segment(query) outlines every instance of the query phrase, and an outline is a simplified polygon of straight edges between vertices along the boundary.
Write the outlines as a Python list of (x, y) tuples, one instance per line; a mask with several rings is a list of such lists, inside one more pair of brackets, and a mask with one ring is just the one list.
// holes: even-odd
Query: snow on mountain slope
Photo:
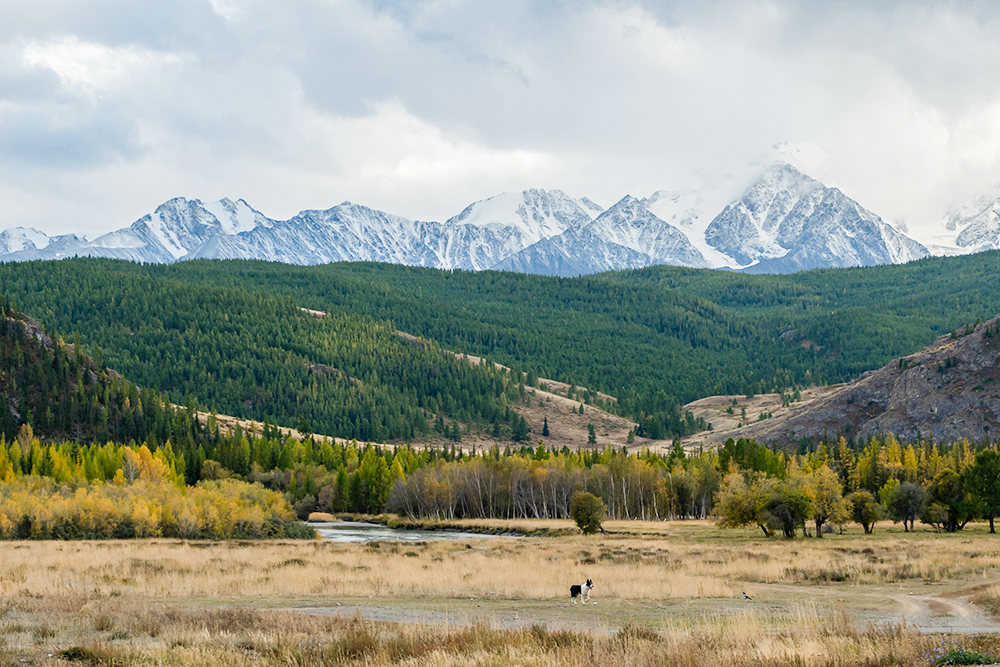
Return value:
[(436, 258), (436, 262), (422, 265), (448, 269), (481, 270), (489, 269), (504, 259), (529, 246), (532, 238), (523, 233), (521, 229), (513, 226), (496, 228), (473, 225), (454, 225), (434, 223), (420, 223), (426, 226), (423, 241)]
[(892, 264), (898, 264), (905, 263), (930, 256), (930, 250), (922, 244), (900, 232), (867, 210), (860, 209), (874, 216)]
[(304, 211), (287, 221), (257, 220), (249, 230), (214, 236), (189, 254), (188, 258), (257, 258), (296, 264), (312, 264), (343, 261), (373, 261), (450, 269), (484, 270), (538, 241), (592, 220), (590, 212), (600, 208), (588, 200), (574, 200), (560, 191), (528, 190), (520, 193), (506, 193), (473, 204), (445, 223), (414, 221), (347, 202), (324, 211)]
[(355, 204), (347, 202), (324, 211), (304, 211), (287, 221), (262, 224), (247, 232), (213, 237), (191, 253), (190, 258), (262, 259), (302, 265), (347, 261), (369, 261), (441, 268), (485, 269), (527, 244), (525, 236), (519, 228), (512, 226), (452, 225), (434, 222), (413, 221)]
[(30, 259), (58, 259), (75, 256), (93, 256), (154, 263), (168, 263), (187, 258), (212, 238), (271, 224), (270, 220), (252, 209), (242, 199), (235, 203), (226, 199), (206, 205), (200, 201), (175, 198), (159, 206), (153, 214), (145, 215), (128, 227), (105, 234), (91, 241), (72, 235), (57, 237), (42, 246), (23, 247), (19, 250), (0, 251), (0, 259), (7, 261), (18, 261)]
[(704, 267), (709, 266), (704, 258), (681, 231), (652, 214), (642, 201), (630, 196), (626, 196), (587, 225), (571, 228), (559, 235), (538, 242), (494, 266), (495, 269), (559, 276), (579, 275), (659, 264)]
[(898, 263), (928, 256), (929, 252), (922, 245), (903, 235), (835, 188), (822, 188), (814, 190), (797, 202), (779, 222), (774, 237), (774, 243), (788, 251), (780, 256), (762, 258), (759, 262), (744, 271), (751, 273), (786, 273), (818, 268), (833, 268)]
[(555, 237), (544, 239), (505, 259), (491, 268), (496, 270), (564, 277), (571, 277), (608, 271), (640, 268), (650, 265), (650, 259), (648, 255), (608, 241), (593, 232), (590, 227), (574, 227)]
[(736, 260), (708, 244), (705, 235), (706, 228), (718, 211), (722, 209), (730, 200), (716, 188), (703, 191), (690, 190), (678, 191), (661, 190), (643, 200), (643, 204), (658, 218), (677, 228), (686, 235), (691, 244), (699, 251), (709, 265), (714, 268), (736, 268), (740, 265)]
[(946, 229), (953, 231), (960, 231), (973, 222), (978, 215), (993, 205), (1000, 197), (1000, 183), (996, 183), (985, 192), (971, 200), (960, 203), (949, 210), (944, 217), (944, 225)]
[(741, 265), (748, 265), (759, 260), (784, 256), (788, 250), (776, 241), (779, 226), (794, 206), (811, 193), (822, 188), (822, 184), (802, 173), (787, 163), (778, 161), (768, 167), (760, 178), (749, 187), (738, 200), (726, 206), (711, 222), (706, 229), (706, 242), (719, 251), (732, 257)]
[[(643, 201), (627, 196), (606, 211), (588, 199), (575, 199), (558, 190), (535, 189), (498, 195), (472, 204), (446, 222), (415, 221), (347, 202), (325, 210), (305, 210), (288, 220), (275, 221), (254, 210), (244, 200), (207, 202), (174, 198), (129, 226), (90, 240), (71, 235), (49, 239), (36, 230), (12, 229), (0, 235), (0, 261), (59, 258), (82, 255), (161, 263), (200, 258), (246, 258), (297, 264), (313, 264), (342, 261), (371, 261), (448, 269), (482, 270), (492, 268), (558, 275), (570, 275), (657, 264), (698, 267), (788, 271), (827, 266), (899, 262), (926, 255), (928, 251), (840, 193), (806, 175), (785, 159), (801, 164), (819, 163), (826, 154), (787, 144), (775, 147), (769, 160), (724, 177), (696, 191), (659, 191)], [(960, 234), (978, 249), (1000, 238), (1000, 200), (994, 199), (995, 208), (979, 207)]]
[(735, 201), (725, 207), (706, 228), (706, 242), (721, 252), (732, 257), (750, 273), (781, 273), (819, 268), (876, 265), (909, 261), (930, 254), (925, 247), (902, 234), (835, 188), (829, 188), (783, 160), (768, 165), (761, 176)]
[[(282, 251), (276, 256), (298, 257), (298, 264), (313, 264), (343, 261), (371, 261), (404, 264), (426, 265), (422, 260), (419, 223), (349, 202), (345, 202), (340, 205), (324, 211), (303, 211), (294, 217), (269, 229), (258, 229), (235, 238), (271, 239), (271, 246)], [(226, 237), (225, 242), (234, 237)]]
[(961, 248), (973, 252), (1000, 248), (1000, 184), (973, 201), (954, 208), (946, 217), (948, 230), (961, 229), (955, 240), (956, 245)]
[(558, 190), (531, 189), (516, 193), (505, 193), (473, 203), (456, 216), (447, 221), (446, 225), (475, 225), (495, 229), (505, 227), (513, 227), (519, 230), (526, 242), (525, 247), (542, 239), (557, 235), (572, 227), (588, 223), (593, 220), (594, 214), (600, 212), (600, 207), (589, 200), (577, 201)]
[(33, 228), (15, 227), (0, 232), (0, 255), (14, 253), (28, 250), (43, 249), (49, 244), (50, 240), (48, 236), (42, 232)]
[(94, 253), (91, 245), (86, 239), (72, 234), (51, 237), (45, 248), (24, 247), (20, 250), (9, 254), (0, 255), (0, 261), (16, 261), (55, 260), (79, 256), (98, 256), (129, 260), (133, 259), (128, 250), (113, 249), (105, 253)]
[[(738, 268), (752, 263), (757, 254), (782, 254), (784, 250), (769, 246), (774, 221), (767, 222), (768, 208), (773, 204), (787, 209), (802, 192), (795, 193), (804, 185), (799, 181), (815, 182), (804, 173), (823, 172), (830, 157), (815, 144), (785, 142), (774, 146), (758, 160), (721, 176), (704, 181), (699, 188), (677, 191), (659, 190), (643, 202), (656, 216), (680, 229), (713, 268)], [(723, 234), (718, 222), (709, 232), (710, 226), (727, 207), (733, 207), (730, 213), (735, 219), (727, 221), (732, 228)], [(746, 234), (749, 253), (737, 257), (732, 254), (740, 245), (741, 234)], [(775, 165), (789, 166), (789, 172)]]
[(605, 210), (603, 207), (584, 196), (583, 198), (576, 200), (582, 208), (583, 208), (592, 216), (598, 215)]
[(705, 268), (709, 266), (702, 254), (695, 248), (686, 235), (677, 228), (654, 215), (643, 202), (631, 196), (627, 196), (600, 215), (587, 229), (601, 239), (630, 249), (648, 256), (651, 264), (667, 264)]
[(218, 201), (202, 204), (202, 208), (212, 214), (220, 224), (222, 232), (227, 235), (237, 234), (251, 231), (258, 226), (268, 226), (273, 222), (252, 208), (242, 199), (233, 202), (226, 197)]

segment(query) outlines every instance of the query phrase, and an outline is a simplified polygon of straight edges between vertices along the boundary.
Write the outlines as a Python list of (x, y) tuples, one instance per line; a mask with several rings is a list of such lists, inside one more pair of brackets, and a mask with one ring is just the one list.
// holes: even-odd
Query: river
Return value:
[(390, 542), (394, 541), (409, 542), (443, 540), (457, 540), (480, 539), (496, 537), (514, 537), (460, 532), (392, 529), (384, 525), (360, 522), (339, 521), (335, 522), (317, 522), (308, 524), (316, 529), (322, 539), (335, 542), (351, 543), (368, 542)]

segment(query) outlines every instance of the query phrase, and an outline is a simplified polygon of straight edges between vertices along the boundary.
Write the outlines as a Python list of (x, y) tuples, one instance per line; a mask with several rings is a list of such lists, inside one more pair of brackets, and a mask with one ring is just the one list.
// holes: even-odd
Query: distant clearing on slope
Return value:
[[(712, 431), (704, 431), (681, 438), (681, 443), (687, 451), (696, 451), (700, 448), (716, 448), (722, 446), (728, 438), (753, 438), (759, 429), (754, 425), (765, 422), (770, 429), (777, 428), (791, 418), (802, 414), (838, 391), (842, 384), (809, 388), (801, 391), (801, 399), (783, 408), (781, 395), (773, 393), (754, 395), (751, 399), (744, 395), (727, 395), (706, 397), (686, 404), (682, 410), (692, 412), (694, 416), (703, 418), (713, 426)], [(742, 416), (745, 407), (746, 418)]]
[[(511, 408), (523, 416), (528, 423), (531, 433), (525, 443), (513, 443), (508, 440), (495, 440), (487, 433), (471, 433), (463, 436), (462, 449), (510, 445), (515, 446), (522, 444), (536, 446), (539, 439), (543, 440), (548, 450), (559, 450), (565, 446), (572, 450), (611, 446), (618, 449), (647, 446), (655, 450), (670, 446), (669, 442), (636, 437), (633, 444), (628, 444), (628, 435), (635, 425), (631, 420), (612, 414), (593, 405), (587, 405), (568, 396), (572, 385), (539, 376), (536, 387), (526, 387), (526, 400), (511, 403)], [(487, 363), (487, 359), (469, 354), (450, 351), (448, 352), (475, 365)], [(426, 346), (426, 342), (408, 332), (394, 332), (415, 346)], [(588, 424), (594, 424), (597, 445), (588, 444)], [(607, 402), (618, 402), (616, 397), (600, 392), (595, 392), (600, 399)], [(494, 361), (494, 367), (509, 373), (512, 369)], [(549, 436), (542, 435), (546, 418), (548, 422)], [(588, 388), (577, 386), (576, 390), (583, 395), (588, 392)], [(579, 414), (581, 404), (585, 413)], [(448, 441), (439, 439), (443, 443)]]

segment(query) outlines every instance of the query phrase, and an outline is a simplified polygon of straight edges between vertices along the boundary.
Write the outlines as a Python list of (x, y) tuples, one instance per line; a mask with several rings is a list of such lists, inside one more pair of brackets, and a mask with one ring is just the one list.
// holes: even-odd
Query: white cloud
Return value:
[(102, 44), (81, 41), (74, 35), (65, 38), (43, 42), (31, 41), (24, 45), (23, 58), (27, 65), (47, 68), (53, 71), (65, 85), (97, 93), (109, 90), (121, 85), (139, 70), (155, 64), (174, 64), (181, 61), (181, 56), (173, 53), (158, 53), (151, 50), (129, 46), (114, 48)]
[(217, 14), (227, 20), (237, 20), (242, 14), (238, 0), (210, 0), (212, 10)]

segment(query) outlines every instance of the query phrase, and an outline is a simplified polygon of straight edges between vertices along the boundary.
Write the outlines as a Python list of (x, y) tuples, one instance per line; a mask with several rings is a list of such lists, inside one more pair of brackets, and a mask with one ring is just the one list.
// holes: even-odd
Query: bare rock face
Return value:
[(976, 441), (1000, 438), (1000, 315), (969, 330), (960, 329), (956, 338), (949, 335), (938, 338), (933, 345), (913, 355), (895, 360), (881, 369), (867, 372), (856, 380), (838, 387), (826, 398), (806, 406), (779, 424), (757, 423), (742, 429), (741, 436), (778, 444), (795, 442), (802, 438), (842, 435), (857, 437), (892, 433), (904, 441), (928, 437), (939, 442), (951, 442), (966, 438)]

